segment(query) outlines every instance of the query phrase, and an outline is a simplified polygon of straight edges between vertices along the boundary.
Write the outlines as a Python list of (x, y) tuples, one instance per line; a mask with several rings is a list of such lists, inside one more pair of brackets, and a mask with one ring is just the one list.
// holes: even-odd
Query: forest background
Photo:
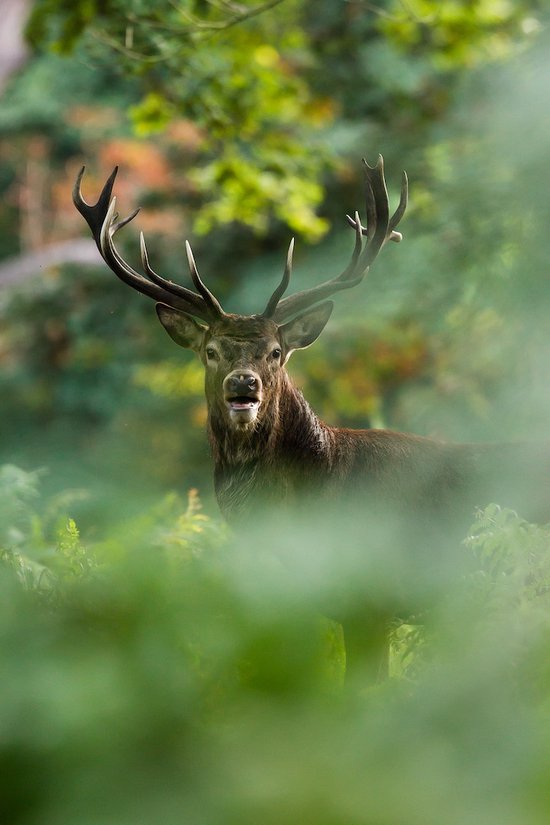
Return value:
[[(139, 228), (145, 231), (155, 268), (169, 278), (188, 282), (182, 242), (189, 237), (203, 274), (229, 310), (253, 312), (263, 305), (281, 271), (290, 235), (297, 235), (295, 289), (341, 271), (353, 242), (344, 214), (363, 208), (361, 158), (384, 154), (391, 197), (396, 198), (403, 167), (409, 173), (411, 197), (402, 246), (388, 248), (361, 289), (339, 297), (335, 318), (316, 347), (292, 360), (290, 370), (317, 412), (331, 424), (384, 426), (456, 440), (507, 439), (544, 435), (550, 402), (546, 390), (548, 285), (547, 256), (549, 203), (545, 176), (547, 115), (546, 3), (469, 2), (433, 3), (293, 2), (260, 4), (192, 3), (92, 2), (49, 2), (27, 6), (29, 48), (24, 65), (5, 83), (0, 108), (0, 232), (1, 335), (2, 458), (28, 468), (48, 466), (51, 484), (82, 486), (117, 509), (131, 498), (138, 504), (160, 489), (198, 487), (207, 502), (211, 496), (210, 465), (204, 434), (205, 408), (200, 364), (172, 346), (160, 328), (150, 302), (131, 293), (101, 265), (69, 194), (79, 166), (87, 164), (84, 193), (92, 201), (113, 166), (119, 164), (118, 203), (125, 215), (140, 204)], [(140, 260), (134, 224), (119, 242), (129, 260)]]
[[(314, 347), (293, 357), (289, 370), (317, 413), (332, 425), (389, 427), (456, 441), (549, 439), (549, 261), (550, 5), (546, 0), (267, 0), (3, 0), (0, 47), (0, 648), (3, 667), (0, 720), (0, 820), (11, 823), (122, 825), (138, 822), (380, 824), (541, 825), (549, 821), (550, 563), (548, 531), (494, 505), (480, 513), (447, 575), (409, 570), (397, 547), (379, 558), (353, 526), (335, 521), (333, 535), (319, 535), (312, 524), (265, 522), (261, 544), (234, 543), (217, 515), (206, 436), (202, 368), (192, 355), (174, 346), (159, 325), (151, 302), (122, 285), (102, 262), (70, 195), (78, 169), (85, 163), (84, 196), (91, 202), (117, 163), (117, 204), (124, 215), (141, 204), (140, 216), (116, 238), (126, 258), (139, 265), (137, 227), (144, 230), (155, 270), (187, 284), (184, 239), (191, 240), (201, 274), (229, 311), (255, 312), (280, 278), (289, 238), (296, 235), (294, 287), (310, 286), (343, 269), (354, 243), (344, 215), (363, 208), (361, 156), (372, 162), (383, 152), (391, 199), (396, 203), (402, 168), (408, 171), (411, 195), (400, 244), (386, 248), (361, 287), (339, 295), (330, 324)], [(431, 608), (393, 627), (392, 680), (366, 691), (363, 671), (350, 674), (356, 692), (342, 691), (344, 655), (340, 630), (322, 615), (337, 582), (347, 581), (349, 611), (362, 610), (366, 592), (382, 611), (391, 603), (397, 576), (404, 602)]]

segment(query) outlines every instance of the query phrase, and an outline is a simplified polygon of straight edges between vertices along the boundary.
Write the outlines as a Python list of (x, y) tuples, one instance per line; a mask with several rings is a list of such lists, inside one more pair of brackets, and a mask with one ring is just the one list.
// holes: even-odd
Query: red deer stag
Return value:
[(142, 233), (141, 257), (145, 278), (121, 257), (112, 240), (116, 232), (134, 218), (138, 210), (119, 222), (115, 198), (111, 198), (117, 168), (108, 179), (95, 206), (89, 205), (81, 196), (82, 169), (74, 186), (73, 202), (88, 223), (104, 261), (123, 282), (156, 301), (157, 315), (174, 342), (196, 352), (205, 366), (209, 437), (214, 461), (216, 495), (223, 515), (237, 523), (244, 522), (259, 502), (281, 505), (302, 502), (309, 492), (313, 501), (338, 499), (339, 507), (358, 497), (369, 502), (370, 515), (382, 512), (402, 521), (408, 546), (423, 547), (436, 524), (440, 526), (436, 541), (451, 534), (462, 536), (469, 523), (475, 506), (494, 501), (521, 510), (528, 518), (550, 518), (550, 462), (537, 450), (508, 445), (450, 445), (429, 438), (378, 429), (353, 430), (329, 426), (318, 418), (287, 375), (285, 365), (293, 351), (313, 344), (325, 326), (334, 307), (329, 295), (358, 285), (387, 241), (402, 240), (396, 229), (407, 208), (408, 180), (403, 172), (400, 203), (391, 215), (381, 155), (373, 168), (364, 161), (366, 200), (366, 227), (357, 212), (347, 219), (355, 232), (355, 244), (349, 265), (337, 276), (307, 290), (283, 298), (291, 277), (293, 245), (291, 241), (282, 278), (262, 313), (248, 316), (227, 313), (199, 276), (190, 245), (186, 243), (187, 259), (196, 292), (161, 277), (152, 269)]

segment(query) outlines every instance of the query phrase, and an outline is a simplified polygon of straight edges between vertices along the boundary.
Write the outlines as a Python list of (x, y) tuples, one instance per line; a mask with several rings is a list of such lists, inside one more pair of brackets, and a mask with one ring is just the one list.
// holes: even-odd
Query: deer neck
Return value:
[(267, 465), (275, 471), (280, 464), (288, 465), (300, 461), (300, 457), (312, 453), (322, 453), (327, 437), (327, 428), (318, 418), (300, 392), (296, 389), (286, 371), (281, 378), (281, 384), (255, 423), (249, 428), (236, 429), (229, 426), (223, 410), (215, 403), (209, 404), (208, 417), (208, 432), (214, 460), (216, 466), (236, 467), (244, 465)]
[(297, 489), (305, 489), (321, 477), (325, 476), (331, 461), (331, 431), (320, 421), (285, 372), (282, 378), (282, 386), (251, 430), (237, 431), (231, 429), (221, 411), (212, 406), (209, 410), (208, 430), (214, 461), (214, 481), (217, 499), (222, 512), (229, 521), (238, 524), (246, 514), (253, 513), (257, 504), (276, 503), (278, 507), (292, 506)]

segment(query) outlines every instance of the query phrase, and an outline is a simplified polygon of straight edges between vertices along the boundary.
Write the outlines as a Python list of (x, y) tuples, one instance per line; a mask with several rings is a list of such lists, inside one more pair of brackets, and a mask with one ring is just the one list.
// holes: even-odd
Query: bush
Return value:
[[(224, 527), (203, 515), (195, 492), (186, 505), (172, 496), (88, 549), (63, 509), (70, 497), (54, 501), (40, 498), (39, 475), (4, 466), (1, 472), (3, 522), (0, 588), (2, 687), (0, 702), (0, 746), (2, 821), (12, 823), (213, 823), (420, 823), (526, 825), (547, 821), (550, 730), (548, 725), (550, 617), (548, 600), (549, 530), (522, 522), (515, 514), (492, 507), (481, 512), (462, 548), (467, 571), (449, 586), (434, 585), (431, 608), (423, 617), (423, 626), (401, 625), (394, 630), (393, 677), (384, 684), (357, 692), (344, 689), (342, 640), (336, 625), (318, 615), (319, 592), (331, 592), (331, 567), (320, 562), (317, 581), (297, 575), (304, 559), (282, 564), (272, 551), (282, 537), (268, 534), (248, 546), (231, 538)], [(292, 552), (314, 555), (322, 543), (310, 528), (310, 546), (292, 524), (297, 540)]]

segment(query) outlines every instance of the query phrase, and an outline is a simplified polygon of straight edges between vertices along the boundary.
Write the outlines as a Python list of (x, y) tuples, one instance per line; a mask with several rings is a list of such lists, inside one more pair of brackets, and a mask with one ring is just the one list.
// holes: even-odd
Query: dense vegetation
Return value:
[[(224, 0), (44, 0), (29, 4), (27, 61), (1, 92), (0, 107), (0, 581), (0, 820), (9, 823), (256, 823), (541, 825), (549, 820), (550, 533), (495, 504), (472, 516), (473, 527), (443, 572), (410, 568), (401, 551), (337, 517), (328, 535), (308, 523), (281, 524), (280, 514), (264, 514), (249, 541), (234, 539), (219, 518), (212, 498), (200, 365), (167, 340), (149, 303), (124, 287), (101, 266), (66, 264), (33, 269), (28, 257), (88, 236), (69, 198), (75, 173), (86, 162), (85, 194), (91, 201), (114, 164), (121, 164), (116, 194), (123, 213), (142, 203), (139, 221), (157, 270), (185, 282), (183, 238), (191, 238), (201, 271), (229, 310), (252, 311), (263, 305), (281, 271), (290, 234), (297, 235), (296, 287), (341, 270), (354, 242), (342, 216), (362, 205), (359, 157), (384, 153), (391, 197), (396, 198), (401, 168), (408, 170), (412, 195), (402, 245), (386, 249), (360, 290), (338, 297), (334, 320), (312, 349), (295, 355), (290, 369), (316, 411), (333, 424), (386, 426), (455, 440), (548, 438), (550, 200), (547, 183), (549, 5), (543, 0), (407, 0), (288, 0), (238, 4)], [(392, 679), (367, 690), (361, 666), (343, 689), (344, 654), (339, 626), (327, 618), (327, 605), (344, 593), (350, 613), (368, 600), (385, 610), (397, 590), (408, 607), (392, 630)], [(131, 225), (120, 240), (128, 259), (138, 261), (137, 233)]]
[(442, 578), (419, 576), (408, 581), (407, 597), (419, 596), (430, 609), (393, 629), (392, 680), (373, 689), (363, 688), (368, 656), (342, 689), (344, 659), (339, 628), (318, 613), (344, 582), (349, 609), (361, 609), (366, 595), (384, 602), (401, 563), (397, 553), (377, 558), (365, 552), (364, 531), (346, 530), (346, 552), (333, 553), (343, 529), (336, 519), (332, 536), (316, 535), (311, 524), (264, 530), (261, 543), (236, 543), (202, 513), (193, 494), (186, 507), (173, 498), (164, 500), (89, 549), (66, 514), (71, 499), (39, 498), (38, 476), (4, 466), (0, 478), (3, 523), (0, 575), (2, 690), (0, 710), (3, 821), (13, 823), (90, 823), (179, 822), (398, 823), (544, 823), (548, 818), (550, 589), (549, 533), (493, 506), (480, 515), (465, 545), (457, 550), (455, 574), (466, 565), (470, 573)]

